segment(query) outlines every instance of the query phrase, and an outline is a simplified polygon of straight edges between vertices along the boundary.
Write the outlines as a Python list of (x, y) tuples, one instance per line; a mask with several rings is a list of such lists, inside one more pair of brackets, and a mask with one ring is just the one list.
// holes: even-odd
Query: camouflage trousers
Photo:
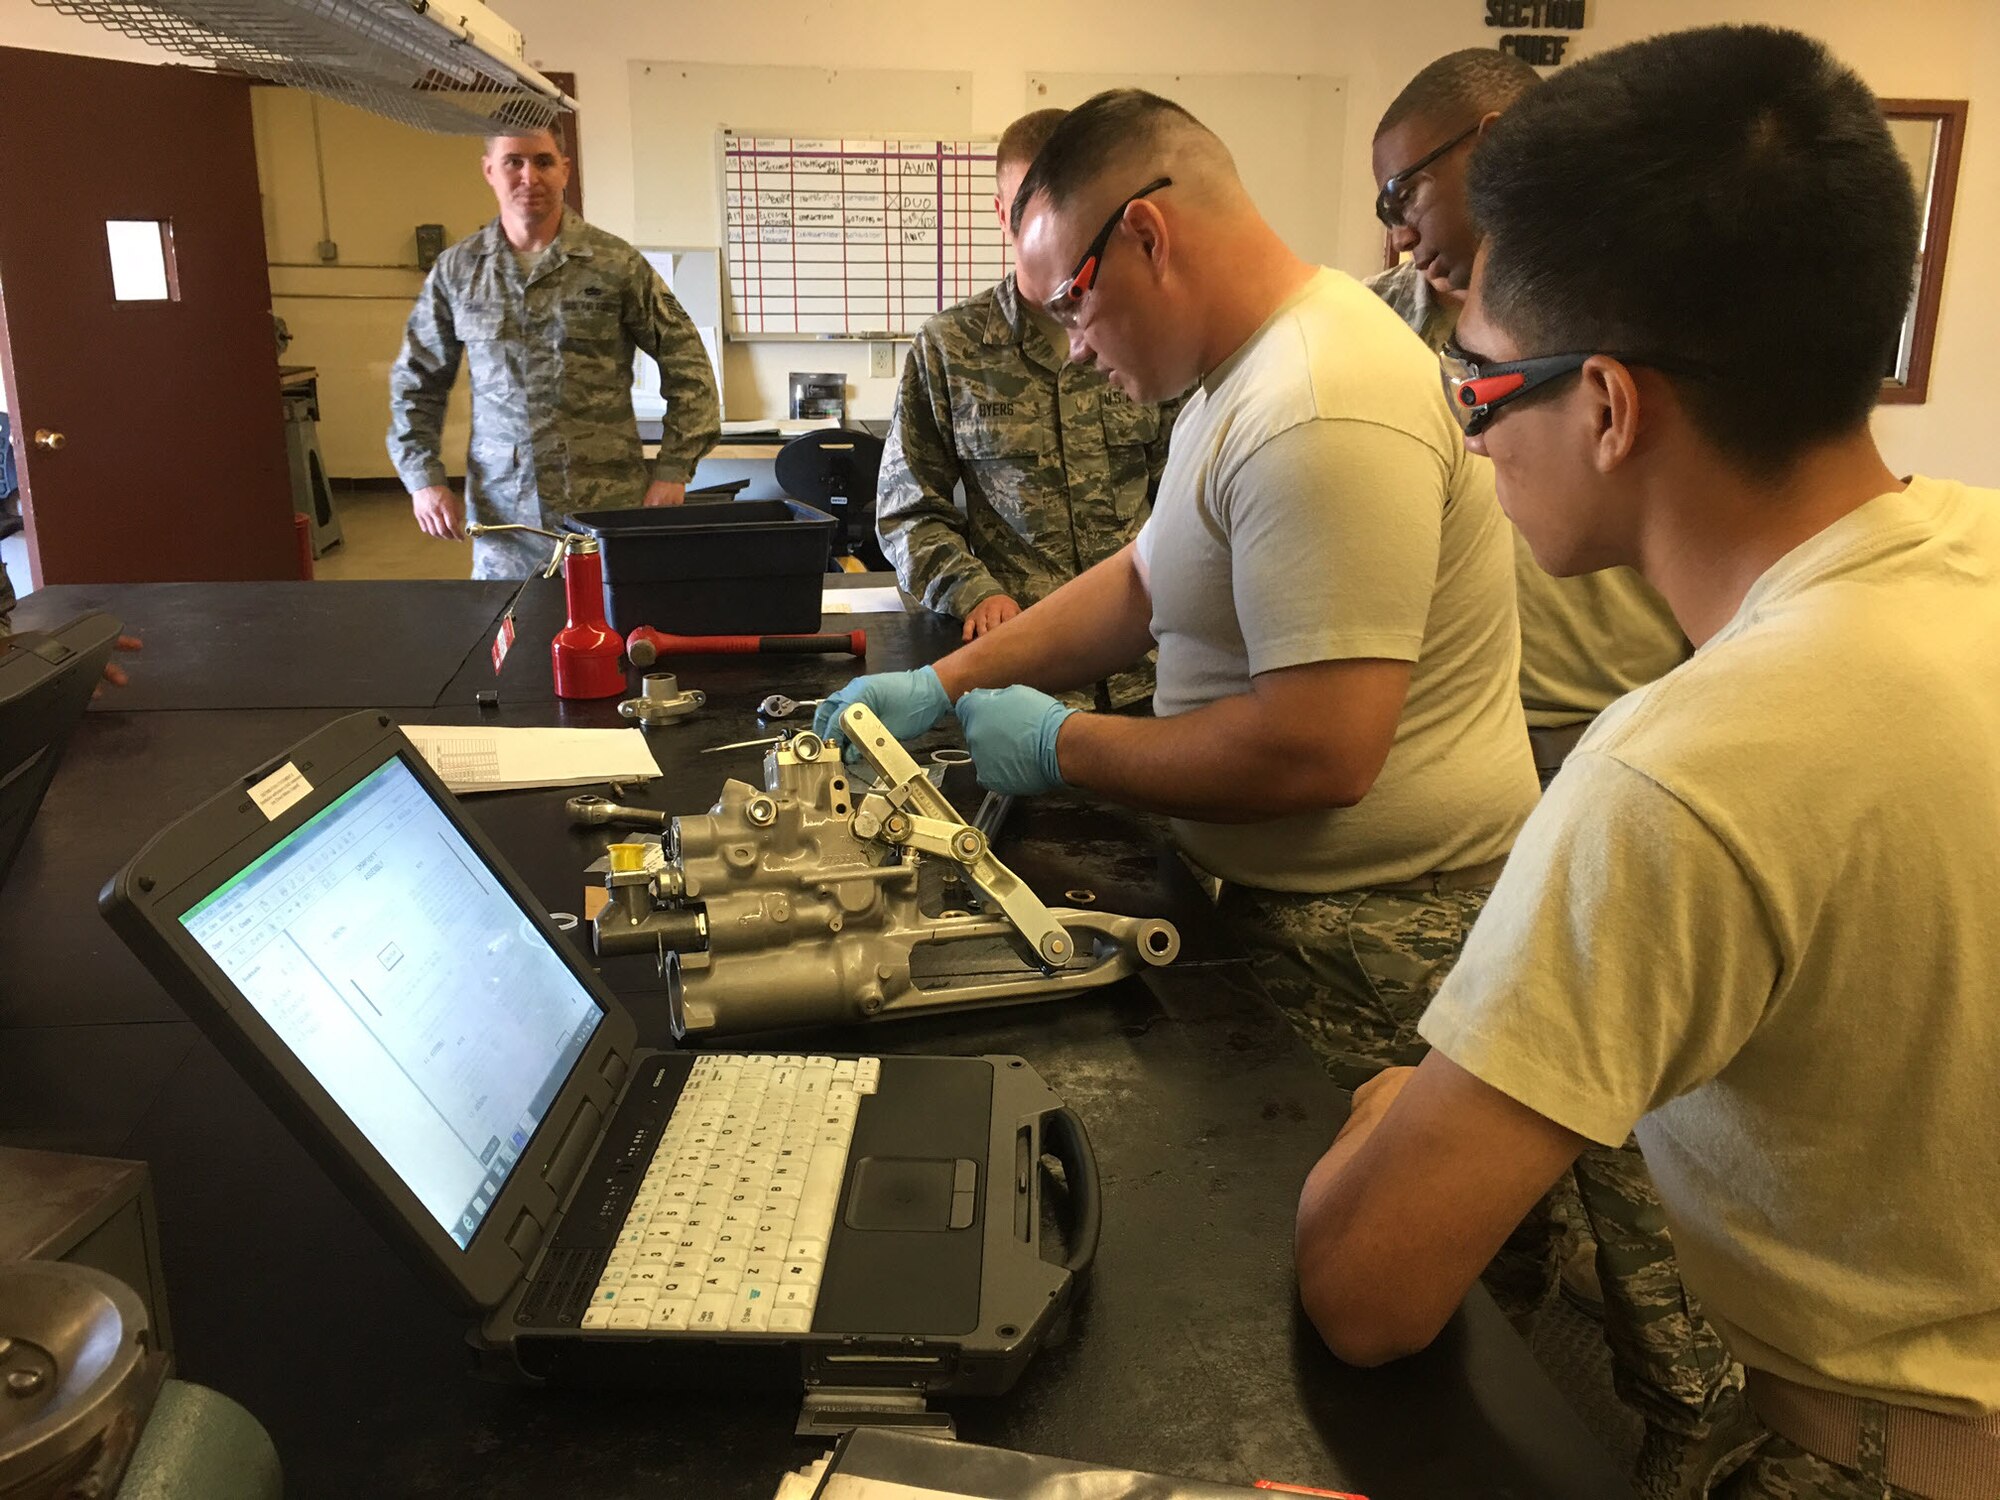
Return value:
[(1595, 1261), (1604, 1302), (1603, 1331), (1612, 1355), (1612, 1384), (1623, 1402), (1655, 1426), (1686, 1437), (1700, 1437), (1721, 1404), (1743, 1390), (1743, 1373), (1681, 1279), (1663, 1209), (1635, 1140), (1629, 1138), (1617, 1149), (1590, 1143), (1576, 1161), (1570, 1176), (1596, 1243)]
[(1417, 1023), (1462, 949), (1468, 931), (1490, 895), (1490, 887), (1438, 892), (1359, 890), (1320, 895), (1274, 891), (1223, 883), (1217, 912), (1268, 990), (1338, 1084), (1350, 1091), (1388, 1067), (1420, 1063), (1428, 1048), (1417, 1032)]
[[(1351, 891), (1318, 896), (1223, 885), (1217, 911), (1275, 1001), (1341, 1087), (1352, 1089), (1389, 1066), (1418, 1064), (1427, 1050), (1416, 1025), (1456, 958), (1491, 888), (1450, 891)], [(1741, 1388), (1741, 1374), (1681, 1283), (1663, 1213), (1634, 1142), (1615, 1150), (1592, 1145), (1578, 1161), (1571, 1177), (1598, 1242), (1597, 1262), (1606, 1305), (1605, 1326), (1617, 1391), (1648, 1422), (1690, 1437), (1705, 1431), (1718, 1405)], [(1481, 1278), (1503, 1312), (1522, 1329), (1555, 1287), (1558, 1262), (1557, 1194), (1572, 1189), (1560, 1182), (1514, 1231)]]
[[(568, 514), (639, 507), (650, 483), (643, 470), (572, 479), (569, 492), (560, 505), (540, 501), (531, 485), (490, 488), (468, 475), (466, 491), (467, 519), (488, 524), (519, 523), (561, 532)], [(537, 576), (547, 568), (556, 544), (551, 540), (531, 533), (509, 532), (473, 538), (473, 578), (491, 580), (522, 579)]]
[(1889, 1484), (1881, 1478), (1881, 1453), (1864, 1454), (1861, 1465), (1854, 1467), (1832, 1463), (1801, 1448), (1774, 1433), (1765, 1439), (1745, 1464), (1709, 1493), (1714, 1500), (1921, 1500), (1915, 1493)]
[(519, 533), (508, 533), (495, 536), (483, 536), (472, 538), (473, 562), (471, 577), (477, 580), (519, 580), (537, 576), (548, 566), (555, 544), (540, 537)]

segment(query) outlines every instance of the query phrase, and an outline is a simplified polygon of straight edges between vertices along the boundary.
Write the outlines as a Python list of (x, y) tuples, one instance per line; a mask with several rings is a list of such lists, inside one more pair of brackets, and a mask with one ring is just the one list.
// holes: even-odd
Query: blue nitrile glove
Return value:
[(1031, 687), (1018, 685), (1000, 689), (973, 690), (962, 696), (955, 708), (981, 784), (993, 791), (1011, 795), (1031, 795), (1065, 788), (1057, 753), (1057, 738), (1063, 722), (1077, 710)]
[[(844, 742), (837, 729), (838, 714), (855, 702), (866, 703), (895, 738), (905, 742), (928, 731), (950, 712), (951, 703), (934, 668), (927, 666), (917, 670), (858, 677), (833, 693), (814, 710), (813, 731), (832, 742)], [(852, 746), (846, 747), (846, 759), (856, 759)]]

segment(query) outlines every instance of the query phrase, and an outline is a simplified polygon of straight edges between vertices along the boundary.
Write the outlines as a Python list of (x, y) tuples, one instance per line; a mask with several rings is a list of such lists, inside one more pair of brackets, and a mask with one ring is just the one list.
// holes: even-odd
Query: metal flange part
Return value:
[(705, 704), (706, 694), (699, 690), (682, 691), (674, 673), (655, 673), (643, 677), (641, 696), (623, 701), (619, 705), (620, 715), (647, 727), (675, 722), (688, 716)]

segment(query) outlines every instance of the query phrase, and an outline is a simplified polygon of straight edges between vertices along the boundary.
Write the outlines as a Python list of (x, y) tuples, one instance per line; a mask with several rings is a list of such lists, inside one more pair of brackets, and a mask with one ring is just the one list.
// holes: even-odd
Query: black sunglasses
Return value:
[(1688, 362), (1608, 351), (1593, 351), (1550, 355), (1509, 362), (1492, 361), (1449, 340), (1438, 351), (1446, 400), (1466, 437), (1483, 433), (1501, 409), (1537, 388), (1580, 369), (1589, 359), (1601, 355), (1629, 365), (1642, 365), (1686, 378), (1699, 379), (1713, 376), (1714, 370)]
[(1046, 311), (1061, 327), (1072, 328), (1077, 325), (1079, 304), (1094, 284), (1100, 268), (1102, 257), (1112, 235), (1133, 203), (1171, 185), (1173, 180), (1164, 176), (1149, 183), (1123, 201), (1105, 222), (1084, 253), (1071, 274), (1044, 303)]
[(1480, 124), (1476, 122), (1411, 165), (1394, 174), (1385, 181), (1375, 202), (1375, 214), (1385, 228), (1393, 229), (1404, 225), (1403, 215), (1410, 186), (1409, 180), (1479, 130)]

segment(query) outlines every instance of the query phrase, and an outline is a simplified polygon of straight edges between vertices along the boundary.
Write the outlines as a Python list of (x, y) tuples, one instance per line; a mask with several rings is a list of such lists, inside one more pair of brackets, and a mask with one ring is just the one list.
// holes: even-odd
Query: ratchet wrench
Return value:
[(759, 703), (757, 713), (759, 718), (765, 720), (780, 720), (790, 718), (800, 710), (815, 707), (825, 699), (797, 700), (780, 693), (772, 693)]

